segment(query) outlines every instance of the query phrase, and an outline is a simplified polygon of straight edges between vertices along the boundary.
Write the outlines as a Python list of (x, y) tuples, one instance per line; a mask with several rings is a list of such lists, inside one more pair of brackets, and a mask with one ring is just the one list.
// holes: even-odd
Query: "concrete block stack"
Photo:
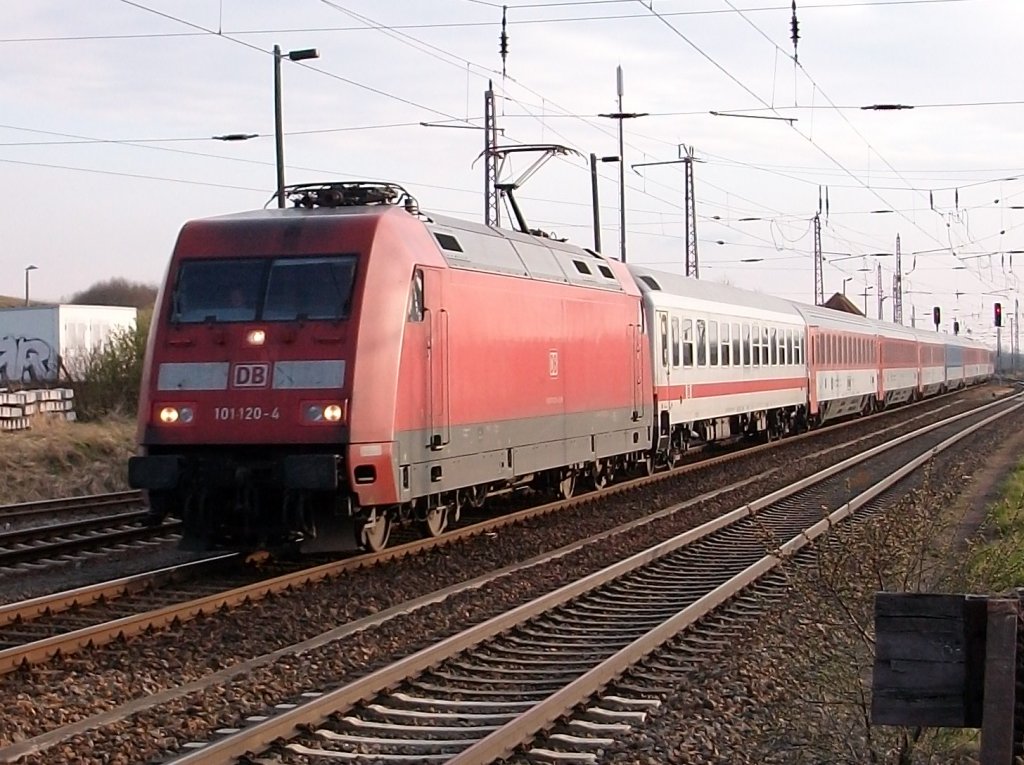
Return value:
[(56, 417), (72, 422), (77, 418), (74, 409), (73, 390), (69, 387), (12, 391), (0, 388), (0, 431), (13, 431), (29, 429), (34, 419), (41, 417)]

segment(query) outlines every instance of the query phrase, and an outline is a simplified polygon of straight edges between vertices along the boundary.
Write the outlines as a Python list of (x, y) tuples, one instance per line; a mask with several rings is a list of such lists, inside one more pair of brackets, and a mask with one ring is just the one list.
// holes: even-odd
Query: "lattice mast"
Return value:
[(814, 305), (824, 305), (823, 268), (823, 259), (821, 241), (821, 232), (820, 211), (815, 216), (813, 220), (814, 226), (814, 250), (813, 254), (814, 262)]
[(694, 151), (692, 146), (686, 146), (685, 151), (685, 201), (686, 243), (686, 264), (685, 274), (694, 278), (699, 278), (699, 262), (697, 242), (694, 176)]
[(893, 279), (893, 321), (898, 324), (903, 324), (902, 276), (900, 236), (897, 234), (896, 238), (895, 253), (895, 271)]
[(489, 86), (485, 92), (484, 127), (485, 147), (484, 145), (485, 224), (489, 226), (500, 226), (500, 209), (501, 193), (498, 187), (499, 157), (496, 151), (498, 130), (497, 125), (493, 87), (493, 82), (489, 80)]
[(883, 292), (882, 269), (881, 263), (877, 263), (876, 272), (877, 308), (877, 317), (880, 322), (883, 317), (883, 305), (885, 297)]

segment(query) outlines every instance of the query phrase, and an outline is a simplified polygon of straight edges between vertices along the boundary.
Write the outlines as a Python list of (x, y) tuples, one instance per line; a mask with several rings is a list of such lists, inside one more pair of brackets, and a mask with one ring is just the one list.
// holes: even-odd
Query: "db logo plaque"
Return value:
[(254, 388), (267, 387), (270, 379), (270, 365), (267, 363), (246, 363), (242, 364), (234, 364), (232, 372), (232, 387), (241, 388)]

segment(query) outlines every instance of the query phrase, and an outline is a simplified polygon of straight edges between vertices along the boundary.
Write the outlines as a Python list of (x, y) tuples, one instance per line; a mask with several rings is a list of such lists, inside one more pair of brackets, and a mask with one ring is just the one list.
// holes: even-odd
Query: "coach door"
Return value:
[(630, 330), (632, 335), (631, 360), (632, 381), (633, 417), (634, 421), (642, 420), (645, 415), (644, 376), (645, 365), (644, 360), (644, 346), (645, 338), (642, 325), (631, 325)]
[(428, 394), (430, 429), (430, 448), (437, 451), (450, 444), (450, 376), (449, 353), (449, 314), (444, 308), (442, 281), (440, 272), (424, 268), (424, 303), (427, 325)]

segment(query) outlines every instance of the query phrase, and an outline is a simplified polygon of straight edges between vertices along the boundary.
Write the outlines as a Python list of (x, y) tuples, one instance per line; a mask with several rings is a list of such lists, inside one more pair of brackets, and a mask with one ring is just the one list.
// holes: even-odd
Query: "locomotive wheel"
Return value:
[(428, 537), (435, 537), (439, 536), (447, 530), (449, 523), (449, 516), (448, 507), (437, 507), (429, 510), (426, 517), (421, 523), (424, 534)]
[(366, 552), (378, 552), (387, 546), (391, 530), (391, 518), (386, 514), (380, 514), (375, 510), (370, 517), (358, 523), (357, 528), (357, 542)]

